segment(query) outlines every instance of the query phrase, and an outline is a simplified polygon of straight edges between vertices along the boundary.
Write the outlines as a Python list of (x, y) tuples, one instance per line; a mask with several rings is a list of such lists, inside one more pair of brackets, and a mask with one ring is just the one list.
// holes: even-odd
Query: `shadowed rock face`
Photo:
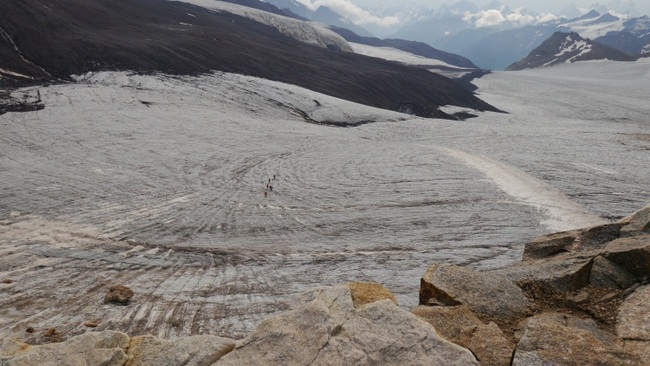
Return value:
[(9, 45), (11, 52), (0, 53), (5, 68), (33, 77), (68, 80), (72, 74), (103, 70), (133, 70), (143, 72), (161, 72), (173, 74), (192, 74), (217, 70), (261, 77), (297, 85), (344, 99), (381, 108), (396, 110), (404, 101), (414, 105), (413, 113), (420, 116), (450, 118), (436, 108), (450, 104), (481, 110), (496, 110), (448, 78), (426, 71), (359, 55), (309, 45), (283, 35), (274, 28), (225, 12), (215, 12), (185, 3), (155, 0), (96, 0), (92, 1), (70, 0), (56, 1), (10, 0), (0, 3), (0, 26), (3, 36), (3, 44)]
[(480, 317), (487, 320), (492, 320), (504, 325), (514, 319), (523, 317), (528, 313), (530, 304), (521, 289), (501, 276), (490, 273), (480, 273), (465, 267), (432, 265), (421, 279), (420, 296), (420, 305), (426, 305), (431, 303), (449, 306), (454, 306), (462, 304), (466, 305)]

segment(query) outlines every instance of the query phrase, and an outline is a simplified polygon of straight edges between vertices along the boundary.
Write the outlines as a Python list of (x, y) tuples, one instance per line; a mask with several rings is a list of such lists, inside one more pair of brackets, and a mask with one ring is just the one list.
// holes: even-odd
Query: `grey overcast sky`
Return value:
[[(382, 28), (398, 27), (402, 21), (400, 11), (420, 5), (436, 9), (445, 4), (455, 4), (461, 0), (296, 0), (315, 10), (319, 6), (326, 6), (345, 16), (350, 21), (359, 25), (373, 24)], [(465, 0), (482, 8), (495, 2), (506, 4), (513, 13), (507, 15), (513, 19), (518, 19), (518, 22), (545, 21), (552, 19), (553, 15), (558, 16), (576, 16), (579, 14), (564, 14), (563, 10), (572, 4), (584, 9), (588, 9), (599, 3), (608, 6), (611, 10), (626, 9), (634, 9), (636, 16), (650, 14), (650, 0), (534, 0)], [(493, 12), (484, 12), (475, 19), (477, 26), (485, 26), (494, 25), (495, 16), (499, 18), (504, 18), (499, 11), (497, 15)], [(379, 7), (387, 7), (397, 9), (397, 14), (392, 15), (385, 12), (377, 13)], [(519, 9), (525, 8), (534, 13), (535, 16), (527, 15)]]
[[(511, 9), (522, 7), (538, 12), (558, 13), (570, 4), (575, 4), (579, 7), (589, 8), (592, 4), (597, 3), (605, 5), (611, 2), (616, 2), (621, 3), (632, 2), (638, 11), (643, 15), (650, 15), (650, 0), (589, 0), (545, 0), (541, 1), (537, 0), (500, 0), (501, 3), (507, 4)], [(453, 4), (461, 0), (365, 0), (348, 0), (352, 3), (365, 7), (374, 7), (379, 5), (394, 6), (401, 4), (419, 4), (436, 8), (444, 4)], [(468, 2), (472, 2), (480, 7), (489, 4), (495, 0), (468, 0)]]

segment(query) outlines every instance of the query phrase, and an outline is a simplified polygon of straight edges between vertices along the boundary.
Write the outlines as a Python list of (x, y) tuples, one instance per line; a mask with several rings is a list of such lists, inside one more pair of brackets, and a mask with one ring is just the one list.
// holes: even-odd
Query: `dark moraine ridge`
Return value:
[[(451, 79), (423, 70), (360, 55), (312, 46), (283, 35), (274, 28), (230, 13), (212, 11), (186, 3), (157, 0), (4, 0), (0, 4), (0, 30), (3, 40), (0, 62), (3, 68), (39, 78), (70, 80), (70, 75), (103, 70), (131, 70), (139, 72), (162, 72), (172, 74), (194, 74), (215, 71), (231, 72), (265, 78), (297, 85), (319, 92), (359, 103), (386, 109), (397, 110), (406, 104), (412, 113), (420, 116), (451, 118), (438, 110), (438, 106), (453, 105), (484, 111), (498, 111)], [(8, 78), (0, 79), (0, 86), (7, 86)]]

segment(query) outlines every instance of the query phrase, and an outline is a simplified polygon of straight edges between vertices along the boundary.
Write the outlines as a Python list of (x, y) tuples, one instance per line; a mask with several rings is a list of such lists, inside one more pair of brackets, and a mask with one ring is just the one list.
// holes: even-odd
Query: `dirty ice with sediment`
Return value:
[[(213, 334), (242, 338), (264, 317), (286, 309), (296, 295), (312, 287), (356, 280), (382, 282), (406, 308), (417, 305), (419, 278), (432, 263), (467, 265), (484, 270), (506, 266), (520, 260), (524, 243), (542, 234), (597, 224), (623, 216), (650, 203), (650, 59), (632, 63), (590, 62), (517, 72), (496, 72), (475, 81), (480, 98), (509, 113), (484, 113), (465, 121), (424, 119), (351, 103), (289, 85), (238, 75), (219, 73), (198, 77), (147, 76), (125, 73), (102, 73), (79, 76), (78, 83), (37, 88), (47, 108), (33, 112), (0, 115), (0, 277), (13, 280), (2, 284), (4, 296), (0, 297), (0, 336), (17, 335), (25, 338), (25, 327), (55, 328), (66, 336), (84, 332), (83, 321), (99, 321), (99, 328), (170, 338), (191, 334)], [(125, 283), (137, 293), (128, 308), (102, 304), (108, 286)], [(309, 123), (305, 116), (319, 122), (371, 122), (352, 129)], [(32, 88), (13, 92), (28, 95), (37, 91)], [(273, 191), (263, 195), (270, 178)]]

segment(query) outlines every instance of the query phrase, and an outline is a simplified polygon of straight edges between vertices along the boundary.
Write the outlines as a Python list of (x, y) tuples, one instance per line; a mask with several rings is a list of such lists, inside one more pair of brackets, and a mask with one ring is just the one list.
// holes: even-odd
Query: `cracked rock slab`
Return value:
[(620, 307), (617, 318), (617, 333), (620, 338), (630, 340), (650, 342), (650, 312), (648, 306), (650, 299), (650, 284), (639, 288), (626, 299)]
[(129, 344), (129, 337), (124, 333), (113, 331), (106, 331), (102, 332), (92, 332), (77, 336), (61, 343), (52, 343), (43, 345), (31, 346), (15, 338), (5, 339), (0, 347), (0, 365), (5, 366), (57, 366), (61, 365), (74, 366), (100, 365), (107, 366), (122, 366), (127, 360), (126, 350)]
[(608, 260), (601, 256), (597, 256), (594, 260), (590, 273), (589, 284), (595, 287), (617, 289), (627, 289), (635, 283), (635, 278), (622, 267)]
[(650, 233), (650, 206), (647, 206), (641, 209), (622, 219), (620, 223), (626, 225), (622, 227), (621, 232), (622, 236), (635, 235), (641, 232)]
[(207, 366), (211, 365), (226, 354), (233, 350), (236, 342), (232, 339), (209, 335), (200, 335), (180, 338), (173, 340), (162, 339), (149, 335), (131, 338), (128, 351), (128, 361), (125, 366), (146, 366), (169, 365), (198, 366)]
[(599, 329), (594, 320), (577, 318), (571, 315), (555, 313), (543, 313), (528, 319), (523, 335), (516, 347), (512, 363), (513, 366), (569, 365), (638, 365), (639, 360), (636, 356), (627, 353), (616, 344), (614, 336)]
[(437, 332), (454, 343), (469, 349), (483, 366), (509, 365), (515, 345), (508, 340), (500, 328), (493, 322), (485, 324), (465, 306), (419, 306), (411, 310), (411, 312), (434, 326)]
[(420, 305), (428, 305), (432, 302), (447, 306), (465, 305), (483, 320), (493, 320), (498, 323), (507, 323), (522, 318), (528, 314), (530, 304), (523, 291), (504, 276), (493, 272), (479, 272), (465, 267), (455, 266), (432, 265), (421, 279), (420, 294)]
[(509, 267), (493, 271), (493, 273), (503, 276), (521, 288), (527, 288), (532, 286), (563, 293), (580, 289), (588, 285), (594, 257), (598, 252), (584, 252), (582, 253), (568, 253), (555, 256), (534, 261), (525, 262)]
[(605, 257), (609, 260), (624, 268), (629, 272), (636, 276), (643, 277), (650, 275), (650, 235), (639, 235), (641, 236), (627, 237), (618, 239), (608, 243), (605, 249)]
[(261, 323), (250, 336), (240, 342), (235, 350), (218, 361), (215, 365), (234, 365), (253, 364), (276, 365), (299, 364), (328, 365), (407, 364), (450, 365), (477, 365), (476, 359), (468, 350), (452, 343), (439, 336), (432, 326), (408, 312), (399, 308), (390, 300), (381, 300), (355, 308), (351, 298), (350, 288), (343, 286), (313, 290), (303, 296), (300, 305), (288, 312), (268, 319)]

